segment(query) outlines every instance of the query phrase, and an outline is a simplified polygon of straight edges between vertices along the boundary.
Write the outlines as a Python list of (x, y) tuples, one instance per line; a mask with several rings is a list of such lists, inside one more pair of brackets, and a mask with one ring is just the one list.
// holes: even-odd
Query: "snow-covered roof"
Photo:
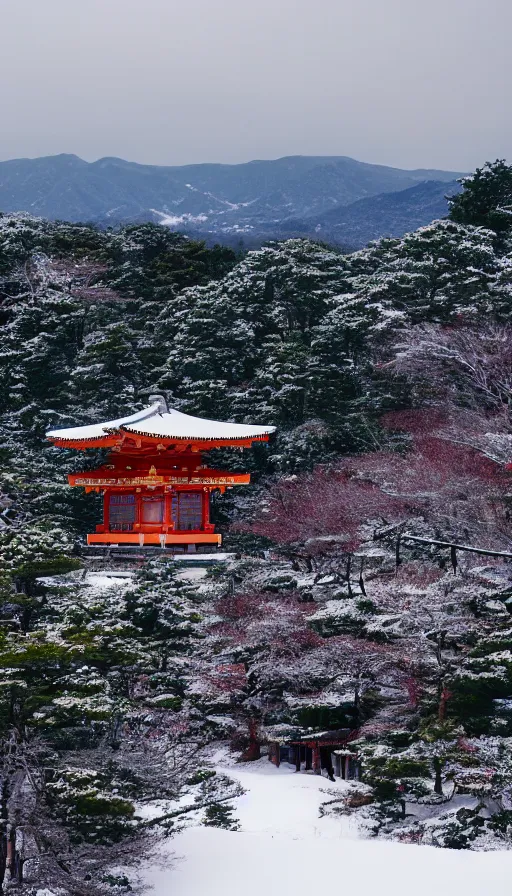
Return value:
[(79, 442), (102, 439), (111, 434), (119, 431), (168, 440), (202, 441), (219, 440), (231, 441), (257, 439), (273, 433), (276, 427), (271, 426), (257, 426), (217, 421), (192, 416), (173, 409), (167, 409), (164, 399), (158, 398), (153, 404), (135, 414), (107, 422), (49, 431), (46, 436), (53, 441), (75, 441)]
[(148, 418), (158, 412), (159, 405), (156, 403), (149, 407), (135, 414), (114, 420), (100, 423), (49, 431), (45, 435), (50, 439), (75, 440), (79, 441), (104, 438), (110, 432)]

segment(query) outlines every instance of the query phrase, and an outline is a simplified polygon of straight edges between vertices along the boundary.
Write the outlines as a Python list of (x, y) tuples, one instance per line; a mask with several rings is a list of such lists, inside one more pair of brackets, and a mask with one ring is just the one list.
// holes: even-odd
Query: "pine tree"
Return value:
[(457, 223), (490, 229), (496, 233), (500, 241), (512, 230), (512, 166), (507, 165), (505, 159), (498, 159), (494, 162), (488, 162), (472, 174), (460, 181), (464, 189), (456, 196), (449, 198), (450, 218)]

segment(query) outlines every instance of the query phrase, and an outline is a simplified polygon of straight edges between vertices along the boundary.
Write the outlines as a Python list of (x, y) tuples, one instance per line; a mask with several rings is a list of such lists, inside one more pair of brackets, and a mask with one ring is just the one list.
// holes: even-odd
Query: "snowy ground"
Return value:
[(198, 566), (196, 567), (187, 568), (180, 570), (176, 573), (176, 578), (182, 581), (187, 581), (192, 582), (199, 581), (205, 578), (207, 574), (207, 568), (205, 567)]
[(319, 806), (346, 785), (342, 781), (331, 784), (324, 778), (296, 773), (284, 765), (278, 770), (265, 760), (249, 765), (221, 769), (240, 781), (247, 793), (236, 801), (236, 813), (242, 829), (238, 832), (202, 827), (190, 827), (171, 841), (162, 857), (161, 865), (144, 872), (144, 880), (154, 888), (151, 896), (303, 896), (323, 891), (330, 894), (356, 893), (360, 896), (449, 896), (500, 896), (510, 893), (512, 874), (512, 852), (477, 853), (447, 850), (360, 839), (355, 824), (346, 818), (319, 817)]

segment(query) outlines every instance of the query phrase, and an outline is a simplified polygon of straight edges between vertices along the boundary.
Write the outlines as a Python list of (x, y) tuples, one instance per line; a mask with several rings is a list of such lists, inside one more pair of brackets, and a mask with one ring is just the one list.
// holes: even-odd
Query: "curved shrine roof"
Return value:
[(128, 435), (171, 443), (181, 441), (192, 443), (212, 442), (237, 443), (268, 439), (268, 435), (276, 431), (274, 426), (257, 426), (217, 421), (192, 416), (173, 409), (168, 410), (163, 399), (159, 399), (150, 406), (132, 415), (107, 422), (48, 431), (47, 438), (57, 444), (81, 447), (86, 443), (91, 443), (91, 447), (100, 447), (101, 443), (110, 443)]

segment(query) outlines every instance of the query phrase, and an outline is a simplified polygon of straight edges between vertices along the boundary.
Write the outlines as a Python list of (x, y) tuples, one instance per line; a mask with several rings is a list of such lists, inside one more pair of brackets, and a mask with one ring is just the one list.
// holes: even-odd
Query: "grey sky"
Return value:
[(512, 55), (510, 51), (512, 0), (0, 0), (0, 158), (72, 152), (91, 160), (108, 154), (158, 165), (205, 161), (235, 162), (293, 154), (339, 154), (402, 167), (433, 166), (465, 170), (496, 156), (512, 157)]

